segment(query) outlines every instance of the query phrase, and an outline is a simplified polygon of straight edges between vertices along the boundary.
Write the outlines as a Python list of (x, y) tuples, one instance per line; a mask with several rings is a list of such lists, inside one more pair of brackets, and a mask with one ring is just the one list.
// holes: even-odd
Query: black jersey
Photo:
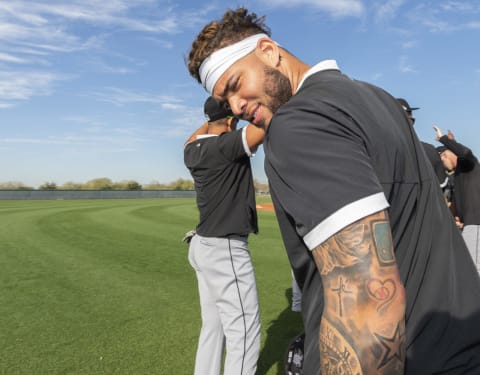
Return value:
[(257, 233), (258, 229), (253, 179), (251, 169), (250, 159), (245, 150), (242, 140), (242, 130), (224, 133), (219, 136), (202, 136), (186, 145), (184, 151), (184, 161), (194, 180), (200, 219), (196, 229), (199, 235), (207, 237), (224, 237), (234, 235), (246, 236), (250, 233)]
[(341, 229), (361, 218), (384, 209), (388, 210), (395, 252), (401, 278), (406, 290), (406, 326), (407, 348), (406, 374), (480, 374), (480, 279), (466, 247), (446, 205), (437, 179), (413, 130), (395, 99), (383, 90), (363, 82), (355, 81), (335, 70), (328, 70), (315, 73), (308, 77), (295, 95), (277, 111), (270, 124), (264, 141), (265, 167), (283, 239), (297, 280), (303, 291), (303, 314), (306, 333), (305, 374), (319, 374), (318, 328), (323, 307), (322, 284), (310, 251)]
[(439, 182), (441, 186), (446, 183), (447, 177), (448, 177), (440, 157), (435, 147), (431, 144), (425, 142), (421, 142), (426, 155), (432, 166)]

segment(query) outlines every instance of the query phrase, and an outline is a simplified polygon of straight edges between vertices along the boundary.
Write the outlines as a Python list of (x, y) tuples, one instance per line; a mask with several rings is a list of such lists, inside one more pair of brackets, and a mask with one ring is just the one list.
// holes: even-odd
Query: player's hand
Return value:
[(448, 129), (448, 133), (447, 135), (448, 139), (453, 140), (455, 139), (454, 134), (449, 130)]
[(436, 140), (438, 141), (443, 135), (443, 133), (439, 127), (434, 125), (433, 128), (435, 130), (436, 134)]
[(465, 224), (461, 222), (459, 217), (457, 216), (455, 216), (455, 221), (457, 228), (461, 230), (462, 228), (463, 230), (464, 225)]
[(188, 245), (191, 241), (191, 240), (196, 233), (196, 231), (195, 230), (191, 230), (186, 233), (182, 240), (182, 242), (186, 242)]

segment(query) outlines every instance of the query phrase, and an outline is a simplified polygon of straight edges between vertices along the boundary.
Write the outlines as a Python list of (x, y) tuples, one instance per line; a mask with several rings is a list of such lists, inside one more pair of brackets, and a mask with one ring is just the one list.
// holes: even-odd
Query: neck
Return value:
[(220, 135), (228, 130), (228, 124), (219, 124), (217, 123), (213, 122), (208, 124), (208, 134)]
[(302, 79), (306, 73), (311, 67), (310, 65), (306, 64), (294, 56), (288, 53), (282, 51), (282, 61), (280, 69), (283, 74), (289, 79), (291, 85), (292, 91), (292, 96), (296, 92), (299, 85)]

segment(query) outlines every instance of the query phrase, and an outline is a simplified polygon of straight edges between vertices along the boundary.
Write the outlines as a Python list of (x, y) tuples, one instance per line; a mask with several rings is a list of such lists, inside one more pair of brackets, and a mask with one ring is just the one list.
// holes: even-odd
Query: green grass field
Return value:
[[(194, 199), (126, 200), (20, 201), (0, 201), (0, 374), (192, 374), (198, 333), (200, 328), (200, 316), (196, 279), (187, 259), (187, 245), (181, 242), (184, 233), (195, 226), (198, 216)], [(290, 311), (291, 274), (275, 217), (272, 212), (259, 212), (260, 234), (250, 237), (250, 248), (256, 272), (262, 320), (262, 346), (257, 375), (282, 374), (282, 361), (288, 342), (303, 329), (300, 316)]]

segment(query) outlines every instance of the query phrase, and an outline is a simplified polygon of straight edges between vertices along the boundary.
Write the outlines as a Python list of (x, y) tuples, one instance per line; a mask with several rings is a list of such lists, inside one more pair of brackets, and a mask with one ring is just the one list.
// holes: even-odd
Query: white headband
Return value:
[(204, 60), (200, 66), (199, 71), (200, 78), (203, 86), (212, 96), (213, 90), (218, 80), (227, 69), (237, 61), (251, 52), (256, 48), (258, 40), (262, 38), (269, 38), (268, 35), (262, 33), (260, 34), (253, 35), (233, 44), (218, 50), (213, 53)]

